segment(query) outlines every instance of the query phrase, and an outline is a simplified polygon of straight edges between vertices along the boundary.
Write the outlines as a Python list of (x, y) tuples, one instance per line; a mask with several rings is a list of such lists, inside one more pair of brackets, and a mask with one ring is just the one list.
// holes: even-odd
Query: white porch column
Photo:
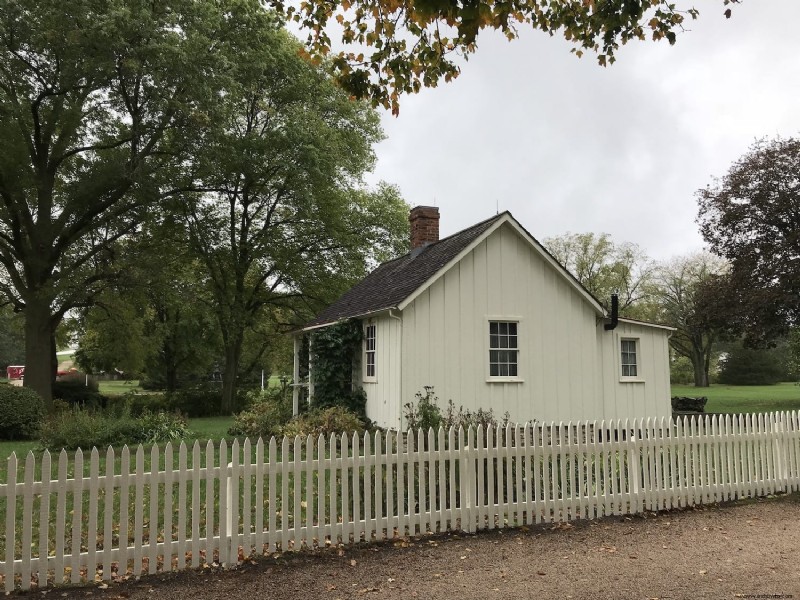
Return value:
[(301, 337), (296, 334), (293, 338), (294, 347), (293, 374), (292, 392), (293, 410), (293, 415), (296, 416), (299, 412), (299, 403), (300, 385), (301, 387), (299, 372), (300, 374), (300, 359)]
[(313, 338), (310, 334), (309, 337), (308, 343), (309, 349), (309, 363), (308, 361), (309, 368), (308, 379), (309, 377), (308, 386), (308, 401), (310, 405), (314, 394), (314, 385), (313, 381), (314, 377), (313, 372), (313, 356), (312, 352)]

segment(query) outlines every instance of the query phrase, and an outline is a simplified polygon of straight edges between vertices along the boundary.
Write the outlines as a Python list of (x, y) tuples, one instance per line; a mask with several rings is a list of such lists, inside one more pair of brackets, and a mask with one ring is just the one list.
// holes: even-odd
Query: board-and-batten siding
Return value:
[(401, 398), (401, 382), (400, 378), (401, 370), (401, 357), (398, 351), (401, 347), (402, 341), (402, 326), (398, 313), (393, 317), (387, 314), (362, 321), (362, 324), (370, 323), (376, 325), (376, 375), (374, 381), (363, 381), (363, 354), (360, 363), (358, 376), (362, 386), (367, 395), (367, 417), (383, 427), (398, 428), (400, 422), (401, 410), (400, 402)]
[[(443, 407), (449, 399), (469, 410), (493, 408), (497, 417), (508, 411), (513, 422), (612, 418), (668, 415), (668, 363), (666, 357), (666, 331), (642, 326), (620, 324), (618, 331), (606, 333), (596, 311), (566, 278), (542, 258), (512, 227), (503, 225), (418, 296), (402, 312), (402, 372), (398, 361), (389, 368), (403, 380), (398, 389), (386, 390), (381, 382), (366, 392), (383, 403), (373, 414), (412, 401), (416, 392), (433, 385)], [(488, 321), (490, 317), (519, 319), (519, 375), (523, 383), (488, 383)], [(639, 338), (644, 383), (619, 383), (619, 332)], [(385, 370), (385, 355), (378, 365)]]
[[(605, 411), (608, 418), (631, 418), (653, 416), (667, 416), (671, 415), (668, 342), (668, 330), (621, 321), (611, 337), (605, 332), (598, 332), (598, 345), (602, 347), (601, 357), (601, 370), (603, 377), (603, 390), (606, 401)], [(638, 364), (641, 382), (629, 382), (621, 381), (621, 363), (620, 345), (622, 339), (638, 339)]]

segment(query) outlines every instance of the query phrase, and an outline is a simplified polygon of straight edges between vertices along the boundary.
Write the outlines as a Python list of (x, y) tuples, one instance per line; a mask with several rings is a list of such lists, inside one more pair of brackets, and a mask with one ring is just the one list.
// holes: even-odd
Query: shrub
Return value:
[(310, 435), (314, 437), (321, 435), (327, 437), (334, 434), (361, 432), (367, 429), (367, 423), (357, 414), (339, 406), (315, 410), (301, 415), (290, 420), (282, 429), (283, 435), (290, 437)]
[(68, 404), (97, 408), (105, 407), (108, 399), (99, 393), (99, 387), (97, 381), (91, 378), (89, 380), (89, 386), (86, 385), (86, 381), (82, 376), (79, 378), (71, 377), (54, 382), (53, 387), (53, 398), (62, 400)]
[(228, 431), (229, 435), (267, 438), (281, 435), (282, 428), (292, 417), (292, 405), (284, 400), (280, 389), (269, 389), (262, 392), (251, 392), (248, 399), (250, 407), (237, 414), (233, 425)]
[(415, 394), (416, 404), (408, 403), (404, 405), (405, 412), (404, 415), (406, 422), (408, 428), (414, 430), (421, 429), (428, 430), (429, 428), (438, 429), (443, 426), (445, 421), (438, 403), (438, 397), (435, 395), (433, 386), (424, 386), (424, 393), (418, 392)]
[(37, 436), (44, 416), (44, 404), (42, 399), (38, 394), (29, 388), (12, 386), (0, 386), (0, 439), (8, 440), (33, 439)]
[(63, 404), (46, 419), (43, 425), (40, 438), (42, 446), (52, 451), (58, 451), (62, 449), (73, 450), (79, 448), (89, 451), (92, 447), (103, 448), (111, 445), (134, 444), (140, 429), (138, 422), (126, 408), (120, 411), (102, 411)]
[(707, 397), (680, 397), (676, 396), (671, 398), (671, 402), (672, 410), (676, 412), (692, 412), (703, 413), (707, 402)]
[(404, 416), (408, 428), (413, 430), (422, 429), (426, 431), (431, 428), (437, 430), (441, 427), (446, 429), (463, 427), (466, 431), (469, 427), (476, 429), (479, 425), (483, 425), (485, 431), (488, 427), (506, 426), (510, 420), (510, 414), (506, 412), (501, 421), (496, 418), (492, 409), (487, 410), (480, 408), (476, 411), (465, 410), (461, 405), (457, 410), (452, 400), (448, 400), (448, 405), (444, 413), (438, 405), (438, 399), (432, 386), (424, 386), (424, 394), (418, 391), (415, 396), (417, 400), (416, 405), (408, 403), (404, 406), (405, 410)]
[(200, 386), (184, 389), (167, 395), (170, 409), (178, 411), (192, 418), (199, 417), (220, 416), (221, 396), (222, 391), (220, 385), (212, 385), (210, 386)]
[(171, 412), (171, 407), (168, 399), (165, 394), (155, 393), (138, 393), (133, 391), (129, 391), (121, 396), (109, 400), (108, 407), (113, 407), (118, 410), (123, 406), (127, 406), (133, 416), (139, 416), (146, 412)]
[(193, 435), (185, 419), (179, 414), (164, 412), (152, 412), (146, 411), (139, 419), (139, 442), (149, 444), (180, 440)]
[(60, 408), (43, 423), (40, 440), (44, 447), (56, 452), (64, 447), (69, 450), (99, 448), (111, 446), (150, 444), (176, 440), (192, 435), (185, 422), (179, 415), (160, 412), (154, 413), (146, 412), (139, 417), (134, 417), (127, 406), (114, 410), (94, 410), (60, 403)]

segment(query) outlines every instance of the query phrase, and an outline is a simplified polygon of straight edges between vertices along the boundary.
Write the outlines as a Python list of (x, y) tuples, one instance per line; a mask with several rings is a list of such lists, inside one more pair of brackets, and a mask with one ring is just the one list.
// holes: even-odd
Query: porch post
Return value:
[(293, 355), (293, 366), (292, 407), (294, 416), (298, 415), (299, 410), (300, 378), (300, 359), (301, 337), (294, 334), (293, 339), (294, 350)]
[(314, 394), (314, 375), (313, 354), (312, 350), (313, 342), (313, 336), (309, 335), (308, 341), (309, 353), (309, 358), (308, 365), (309, 370), (308, 377), (308, 401), (310, 405)]

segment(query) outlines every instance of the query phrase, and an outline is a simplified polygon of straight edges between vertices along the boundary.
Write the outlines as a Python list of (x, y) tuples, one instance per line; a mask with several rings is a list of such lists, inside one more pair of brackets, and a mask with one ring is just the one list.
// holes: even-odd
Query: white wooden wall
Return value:
[[(641, 326), (641, 356), (652, 376), (637, 385), (619, 383), (618, 332), (605, 332), (598, 314), (585, 298), (508, 224), (490, 236), (403, 310), (401, 401), (408, 402), (426, 385), (433, 385), (442, 405), (450, 399), (470, 410), (492, 408), (499, 417), (507, 410), (514, 422), (660, 416), (669, 415), (668, 361), (664, 353), (668, 331)], [(488, 383), (488, 317), (519, 319), (519, 358), (521, 383)]]
[(401, 388), (401, 353), (403, 329), (401, 320), (386, 313), (368, 321), (376, 325), (376, 372), (375, 381), (363, 381), (363, 355), (359, 372), (356, 379), (367, 394), (367, 416), (381, 427), (399, 429), (400, 424), (402, 395)]
[(480, 530), (658, 510), (799, 490), (800, 484), (800, 420), (796, 412), (672, 421), (664, 419), (538, 424), (493, 429), (338, 435), (227, 444), (215, 444), (114, 451), (69, 454), (62, 452), (55, 461), (47, 452), (38, 461), (31, 452), (22, 462), (13, 453), (0, 476), (0, 581), (6, 592), (58, 584), (88, 582), (178, 570), (214, 563), (231, 566), (252, 555), (382, 540), (454, 530)]

